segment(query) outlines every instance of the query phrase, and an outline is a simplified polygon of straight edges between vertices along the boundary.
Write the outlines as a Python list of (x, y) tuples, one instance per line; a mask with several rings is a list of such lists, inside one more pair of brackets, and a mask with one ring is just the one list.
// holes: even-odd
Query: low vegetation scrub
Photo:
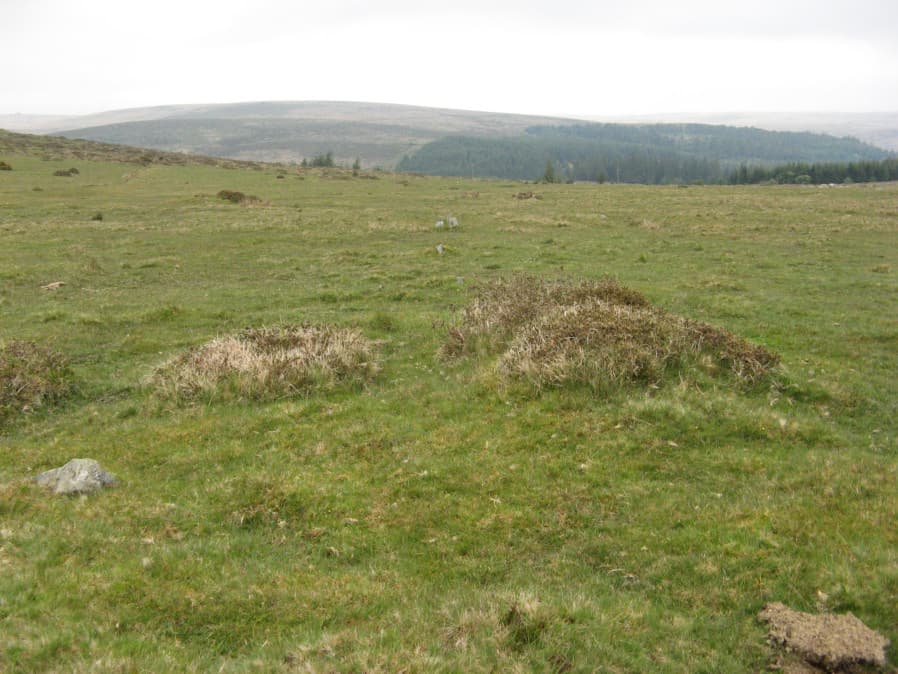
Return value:
[(71, 391), (71, 372), (66, 358), (53, 350), (28, 341), (11, 341), (4, 344), (0, 342), (0, 427), (17, 415), (30, 412), (60, 399)]
[(153, 386), (166, 397), (185, 399), (205, 397), (232, 397), (262, 400), (305, 394), (316, 388), (329, 388), (341, 383), (362, 383), (371, 379), (378, 371), (375, 344), (356, 330), (323, 325), (301, 325), (248, 329), (238, 334), (215, 339), (172, 359), (155, 370), (152, 379)]
[(217, 197), (223, 200), (229, 201), (233, 203), (256, 203), (262, 200), (253, 195), (247, 195), (240, 191), (226, 190), (222, 190), (217, 193)]
[(577, 305), (594, 301), (602, 301), (617, 305), (647, 307), (650, 303), (641, 293), (622, 286), (613, 279), (591, 280), (577, 282), (545, 281), (524, 274), (478, 286), (474, 300), (463, 310), (461, 323), (450, 328), (448, 338), (442, 348), (442, 355), (450, 358), (478, 352), (494, 353), (498, 349), (507, 346), (510, 339), (539, 315), (555, 307)]
[(751, 384), (764, 378), (778, 362), (778, 356), (727, 331), (702, 322), (678, 316), (650, 305), (644, 296), (611, 280), (574, 282), (545, 281), (526, 276), (519, 276), (482, 286), (473, 302), (464, 310), (460, 324), (451, 328), (441, 354), (451, 358), (473, 353), (499, 354), (497, 369), (503, 378), (527, 380), (537, 388), (582, 383), (598, 391), (639, 382), (650, 384), (659, 383), (667, 372), (693, 366), (715, 374), (724, 370)]
[(64, 169), (58, 170), (53, 173), (54, 176), (59, 177), (71, 177), (79, 174), (80, 172), (78, 169), (73, 167), (74, 168)]
[(12, 170), (12, 166), (6, 162), (4, 161), (0, 161), (0, 170), (6, 171), (10, 171)]

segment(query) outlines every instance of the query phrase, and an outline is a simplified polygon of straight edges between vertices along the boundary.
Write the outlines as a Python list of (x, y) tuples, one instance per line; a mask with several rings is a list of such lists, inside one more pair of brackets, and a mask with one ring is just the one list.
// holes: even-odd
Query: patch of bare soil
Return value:
[(816, 671), (835, 672), (853, 672), (864, 671), (864, 666), (886, 667), (885, 652), (891, 642), (850, 613), (842, 615), (830, 614), (812, 614), (796, 611), (779, 602), (767, 604), (759, 615), (760, 620), (769, 623), (769, 641), (774, 644), (799, 657), (800, 661), (786, 658), (778, 665), (785, 671), (791, 674), (807, 673)]

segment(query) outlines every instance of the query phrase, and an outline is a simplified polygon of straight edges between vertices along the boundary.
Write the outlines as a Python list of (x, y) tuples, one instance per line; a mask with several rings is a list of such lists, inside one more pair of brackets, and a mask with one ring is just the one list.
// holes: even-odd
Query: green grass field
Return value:
[[(465, 671), (758, 672), (772, 657), (756, 614), (768, 600), (803, 610), (849, 611), (896, 642), (898, 627), (898, 185), (815, 187), (671, 187), (544, 185), (343, 172), (255, 170), (42, 159), (5, 154), (13, 170), (0, 172), (0, 341), (33, 340), (69, 357), (76, 391), (62, 403), (12, 417), (0, 432), (0, 671), (242, 671), (383, 672)], [(446, 361), (436, 355), (475, 284), (524, 271), (543, 278), (592, 279), (612, 276), (666, 310), (720, 326), (777, 352), (782, 361), (771, 382), (755, 387), (687, 370), (654, 386), (633, 385), (598, 394), (583, 386), (535, 390), (500, 379), (489, 355)], [(156, 366), (195, 345), (248, 328), (307, 322), (356, 328), (379, 345), (380, 369), (374, 380), (261, 403), (232, 396), (183, 403), (156, 395), (147, 383)], [(120, 487), (86, 498), (52, 497), (33, 484), (34, 475), (76, 457), (92, 457), (120, 478)], [(223, 189), (257, 195), (262, 203), (236, 205), (215, 197)], [(452, 214), (461, 222), (456, 230), (436, 230), (435, 221)], [(71, 178), (51, 175), (70, 166), (81, 171)]]

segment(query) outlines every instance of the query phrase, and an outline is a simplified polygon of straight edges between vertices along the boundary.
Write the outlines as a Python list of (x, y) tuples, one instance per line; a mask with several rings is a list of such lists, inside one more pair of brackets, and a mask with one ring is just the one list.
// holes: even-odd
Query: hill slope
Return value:
[(898, 111), (888, 112), (854, 113), (819, 112), (742, 112), (720, 113), (671, 113), (651, 115), (627, 116), (591, 116), (586, 119), (608, 123), (646, 124), (655, 123), (696, 123), (745, 127), (754, 127), (774, 131), (786, 131), (822, 133), (840, 137), (849, 136), (888, 150), (898, 152)]
[[(44, 120), (41, 125), (64, 136), (172, 151), (256, 161), (298, 161), (331, 151), (338, 163), (349, 164), (359, 158), (364, 166), (378, 166), (443, 175), (475, 175), (533, 179), (542, 174), (546, 160), (552, 160), (566, 178), (593, 179), (598, 175), (630, 182), (658, 182), (718, 179), (739, 163), (762, 164), (792, 162), (876, 160), (885, 157), (887, 152), (856, 141), (806, 133), (779, 133), (760, 130), (696, 124), (588, 124), (571, 119), (371, 103), (313, 101), (278, 101), (207, 105), (176, 105), (113, 111), (62, 120)], [(836, 131), (851, 131), (851, 125), (830, 127)], [(746, 121), (733, 116), (735, 125)]]
[(73, 119), (53, 130), (67, 137), (137, 145), (171, 151), (182, 151), (260, 161), (295, 161), (331, 150), (339, 162), (351, 163), (357, 157), (367, 166), (394, 167), (403, 156), (436, 139), (451, 134), (482, 136), (499, 136), (519, 133), (533, 125), (566, 123), (562, 118), (482, 112), (375, 103), (305, 101), (301, 102), (258, 102), (212, 105), (168, 106), (108, 112)]
[(202, 165), (229, 168), (244, 167), (242, 168), (257, 167), (257, 163), (227, 159), (227, 158), (148, 150), (144, 148), (79, 139), (72, 139), (50, 136), (9, 132), (0, 128), (0, 155), (14, 155), (40, 158), (46, 160), (81, 160), (132, 163), (144, 165), (154, 164), (191, 166)]
[(418, 128), (360, 122), (280, 119), (165, 119), (152, 121), (132, 122), (62, 132), (66, 137), (142, 146), (166, 151), (196, 153), (247, 160), (295, 162), (331, 151), (339, 163), (352, 163), (357, 156), (366, 165), (394, 166), (405, 155), (438, 138), (439, 132)]

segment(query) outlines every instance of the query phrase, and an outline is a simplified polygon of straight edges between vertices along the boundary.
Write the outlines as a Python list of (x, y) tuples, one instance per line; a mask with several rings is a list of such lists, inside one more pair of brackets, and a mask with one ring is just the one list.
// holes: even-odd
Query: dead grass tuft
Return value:
[(366, 338), (357, 330), (323, 325), (294, 325), (244, 330), (238, 334), (215, 339), (172, 359), (155, 370), (151, 379), (153, 385), (164, 397), (191, 399), (206, 396), (215, 397), (232, 395), (239, 398), (270, 399), (305, 394), (316, 388), (329, 388), (339, 383), (362, 383), (372, 378), (378, 370), (374, 343)]
[(765, 377), (778, 362), (778, 356), (725, 330), (673, 314), (650, 305), (644, 296), (611, 280), (575, 282), (546, 281), (526, 276), (519, 276), (482, 286), (473, 302), (464, 310), (460, 324), (451, 328), (441, 354), (450, 358), (473, 353), (499, 353), (498, 372), (505, 378), (527, 380), (537, 388), (583, 383), (598, 391), (632, 383), (657, 383), (668, 371), (692, 364), (713, 371), (725, 370), (752, 384)]
[(262, 201), (259, 197), (252, 195), (247, 195), (240, 191), (228, 190), (220, 190), (216, 196), (220, 199), (239, 204), (254, 203), (258, 203)]
[(514, 602), (502, 616), (500, 622), (508, 631), (508, 643), (514, 650), (520, 650), (539, 642), (548, 627), (548, 619), (539, 603), (535, 600), (527, 598), (519, 602)]
[(0, 425), (17, 415), (30, 412), (40, 407), (61, 399), (71, 391), (71, 372), (66, 357), (48, 348), (29, 341), (11, 341), (0, 345)]
[(547, 281), (523, 274), (477, 286), (475, 299), (463, 310), (461, 324), (450, 328), (448, 339), (441, 350), (442, 356), (451, 358), (481, 351), (492, 352), (506, 344), (510, 338), (536, 318), (554, 307), (580, 304), (585, 302), (601, 300), (627, 306), (648, 306), (648, 300), (636, 291), (624, 287), (612, 279), (579, 282)]

